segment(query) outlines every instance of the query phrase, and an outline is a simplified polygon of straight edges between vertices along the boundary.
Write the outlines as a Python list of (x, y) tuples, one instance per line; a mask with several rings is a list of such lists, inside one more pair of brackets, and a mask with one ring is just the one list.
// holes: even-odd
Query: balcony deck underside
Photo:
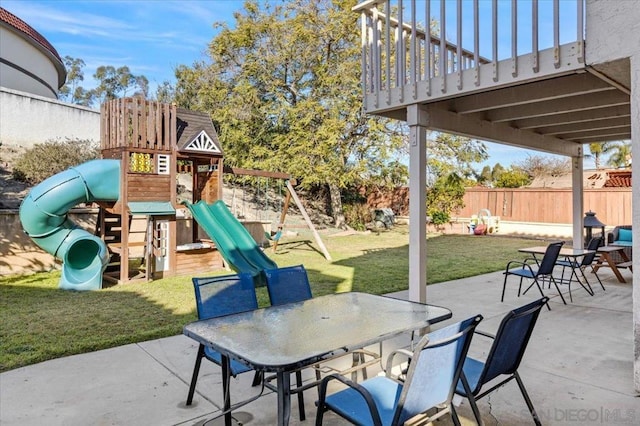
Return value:
[(601, 71), (607, 67), (592, 68), (570, 56), (564, 59), (561, 67), (556, 68), (547, 52), (541, 52), (538, 72), (531, 72), (530, 56), (519, 57), (516, 66), (522, 70), (514, 77), (512, 73), (513, 65), (511, 60), (498, 62), (497, 68), (491, 63), (481, 65), (478, 71), (471, 69), (464, 70), (459, 78), (455, 73), (445, 77), (376, 93), (368, 93), (364, 101), (368, 113), (406, 120), (406, 106), (413, 104), (421, 105), (428, 129), (450, 133), (568, 156), (582, 156), (582, 144), (631, 139), (630, 90)]

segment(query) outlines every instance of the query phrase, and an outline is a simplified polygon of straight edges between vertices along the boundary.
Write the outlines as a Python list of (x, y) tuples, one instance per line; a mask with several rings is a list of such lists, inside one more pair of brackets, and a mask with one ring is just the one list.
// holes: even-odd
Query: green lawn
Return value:
[[(196, 319), (192, 285), (189, 276), (168, 278), (147, 283), (133, 283), (114, 286), (93, 292), (73, 292), (56, 289), (60, 273), (53, 272), (24, 276), (0, 277), (0, 372), (58, 357), (173, 335), (181, 333), (183, 325)], [(314, 296), (335, 292), (358, 291), (380, 294), (406, 289), (408, 280), (408, 227), (398, 225), (394, 230), (377, 234), (322, 237), (333, 258), (332, 262), (326, 261), (308, 234), (294, 239), (281, 240), (277, 253), (267, 252), (279, 266), (304, 264), (308, 271)], [(434, 283), (476, 275), (502, 269), (508, 260), (521, 257), (516, 251), (520, 247), (539, 244), (528, 240), (497, 236), (445, 235), (430, 237), (428, 241), (428, 283)], [(258, 296), (261, 307), (269, 304), (265, 288), (258, 288)], [(214, 275), (228, 273), (221, 270)]]

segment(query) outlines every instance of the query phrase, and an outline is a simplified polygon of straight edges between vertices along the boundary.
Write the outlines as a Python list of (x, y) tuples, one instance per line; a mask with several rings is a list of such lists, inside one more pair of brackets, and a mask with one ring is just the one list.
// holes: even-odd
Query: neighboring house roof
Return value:
[(608, 172), (608, 180), (605, 182), (604, 187), (622, 187), (624, 188), (632, 186), (631, 182), (632, 178), (631, 170), (624, 170), (620, 171), (612, 171)]
[(223, 152), (216, 132), (211, 119), (208, 114), (189, 110), (182, 108), (177, 108), (177, 144), (178, 150), (184, 152), (204, 154), (210, 156), (223, 156)]
[[(585, 189), (594, 189), (606, 187), (631, 187), (631, 170), (622, 171), (616, 170), (604, 170), (588, 170), (584, 172), (584, 177), (583, 184)], [(572, 188), (572, 177), (570, 173), (559, 176), (546, 176), (535, 178), (527, 188)]]
[[(583, 182), (584, 188), (602, 188), (607, 180), (607, 172), (603, 170), (592, 170), (584, 172), (584, 180)], [(568, 179), (571, 179), (570, 174)], [(571, 184), (568, 186), (571, 187)]]
[(49, 43), (47, 39), (25, 22), (5, 9), (0, 6), (0, 22), (7, 24), (17, 30), (26, 35), (43, 47), (62, 63), (62, 60), (54, 47)]

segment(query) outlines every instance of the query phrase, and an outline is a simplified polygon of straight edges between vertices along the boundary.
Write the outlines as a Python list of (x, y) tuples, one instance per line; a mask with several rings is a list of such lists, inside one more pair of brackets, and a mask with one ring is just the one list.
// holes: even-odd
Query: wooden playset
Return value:
[(101, 154), (104, 159), (116, 159), (120, 161), (120, 198), (114, 202), (100, 202), (100, 210), (96, 233), (107, 245), (111, 259), (103, 278), (107, 281), (118, 283), (136, 280), (150, 280), (168, 276), (187, 274), (196, 275), (223, 268), (224, 260), (212, 242), (207, 240), (195, 222), (177, 202), (177, 168), (192, 171), (193, 204), (200, 200), (212, 203), (222, 198), (223, 173), (281, 179), (286, 181), (287, 194), (277, 230), (282, 230), (289, 202), (293, 197), (326, 257), (330, 257), (298, 198), (287, 174), (225, 167), (223, 163), (223, 151), (210, 118), (207, 114), (187, 110), (168, 104), (136, 98), (123, 98), (107, 102), (101, 106)]

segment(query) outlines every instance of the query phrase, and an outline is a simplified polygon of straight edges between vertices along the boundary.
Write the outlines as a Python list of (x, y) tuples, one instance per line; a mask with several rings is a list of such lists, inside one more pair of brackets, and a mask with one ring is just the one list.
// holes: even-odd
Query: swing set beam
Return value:
[(260, 170), (248, 169), (239, 168), (226, 165), (224, 165), (223, 169), (223, 173), (231, 174), (235, 175), (252, 176), (271, 178), (284, 179), (291, 180), (291, 175), (286, 173), (265, 171)]

